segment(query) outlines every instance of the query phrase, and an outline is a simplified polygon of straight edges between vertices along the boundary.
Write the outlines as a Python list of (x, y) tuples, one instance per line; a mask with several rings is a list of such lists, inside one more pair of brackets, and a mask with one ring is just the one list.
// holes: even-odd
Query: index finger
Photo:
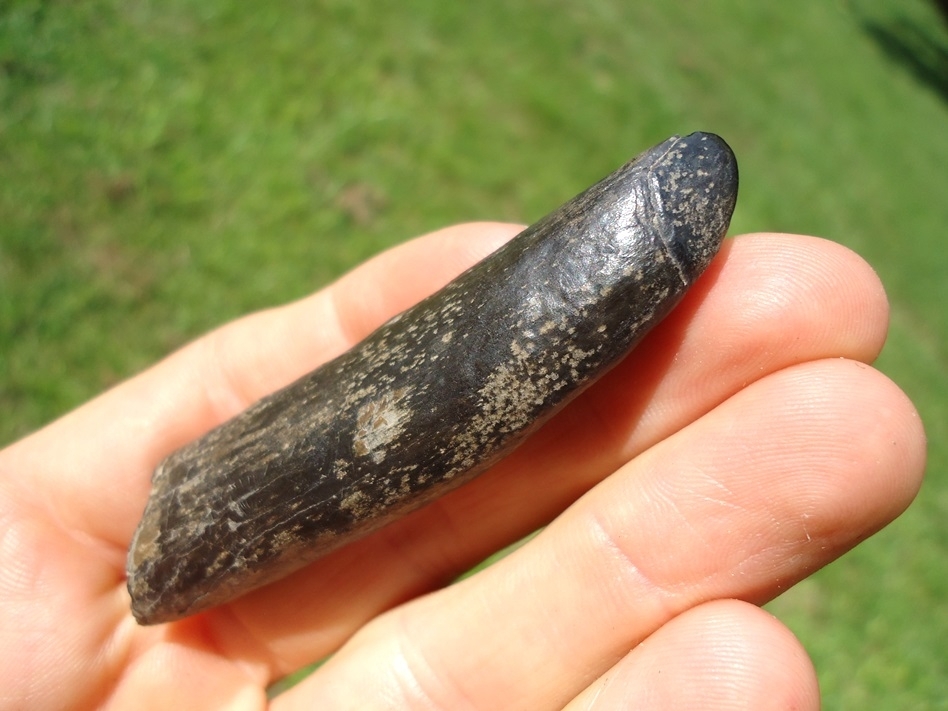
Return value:
[(755, 381), (788, 367), (813, 360), (843, 357), (865, 362), (874, 359), (884, 339), (887, 313), (884, 293), (872, 270), (852, 252), (822, 239), (766, 234), (740, 237), (725, 243), (722, 254), (679, 306), (628, 357), (490, 471), (427, 506), (277, 582), (235, 600), (222, 615), (209, 614), (206, 621), (223, 640), (226, 626), (237, 620), (249, 639), (262, 642), (283, 665), (283, 673), (330, 653), (367, 620), (395, 604), (445, 584), (491, 552), (550, 522), (579, 496), (647, 448), (677, 432)]

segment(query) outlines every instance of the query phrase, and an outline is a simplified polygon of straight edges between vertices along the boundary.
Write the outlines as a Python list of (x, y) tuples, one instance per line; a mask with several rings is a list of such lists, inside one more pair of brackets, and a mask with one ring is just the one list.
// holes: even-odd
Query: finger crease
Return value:
[(456, 711), (467, 710), (474, 711), (478, 708), (463, 691), (462, 686), (449, 678), (445, 673), (443, 665), (440, 669), (430, 662), (428, 657), (417, 643), (412, 642), (413, 636), (407, 632), (404, 616), (400, 615), (399, 628), (396, 638), (396, 657), (393, 661), (393, 672), (401, 695), (410, 709), (421, 711)]
[[(615, 593), (619, 607), (626, 609), (637, 617), (641, 616), (642, 600), (650, 600), (658, 612), (651, 628), (643, 633), (636, 643), (642, 639), (659, 626), (680, 612), (679, 596), (674, 591), (652, 579), (638, 563), (628, 543), (635, 538), (614, 534), (611, 526), (594, 511), (590, 514), (591, 524), (589, 534), (595, 545), (605, 553), (609, 562), (619, 572), (618, 576), (608, 576), (608, 579), (617, 581), (617, 589)], [(627, 594), (630, 588), (635, 590), (635, 594), (631, 596)]]

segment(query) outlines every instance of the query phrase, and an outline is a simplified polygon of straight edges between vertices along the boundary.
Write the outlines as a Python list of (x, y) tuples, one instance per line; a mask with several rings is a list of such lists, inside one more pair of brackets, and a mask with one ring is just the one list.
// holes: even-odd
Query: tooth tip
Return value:
[(678, 250), (682, 263), (687, 267), (687, 276), (690, 282), (701, 273), (717, 252), (727, 231), (736, 202), (738, 186), (738, 171), (736, 158), (728, 144), (714, 133), (696, 132), (684, 137), (673, 137), (664, 144), (665, 152), (652, 168), (658, 193), (674, 232), (670, 245)]

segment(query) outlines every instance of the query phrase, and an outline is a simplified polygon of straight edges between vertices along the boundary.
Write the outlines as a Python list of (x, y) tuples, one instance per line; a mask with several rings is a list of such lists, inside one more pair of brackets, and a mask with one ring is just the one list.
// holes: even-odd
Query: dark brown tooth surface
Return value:
[(737, 198), (737, 165), (730, 149), (717, 135), (697, 133), (671, 138), (644, 153), (535, 224), (435, 294), (385, 324), (351, 350), (263, 400), (161, 462), (154, 475), (151, 493), (128, 554), (127, 573), (134, 615), (143, 625), (175, 620), (221, 604), (279, 578), (433, 500), (485, 471), (628, 353), (650, 329), (673, 308), (719, 250)]

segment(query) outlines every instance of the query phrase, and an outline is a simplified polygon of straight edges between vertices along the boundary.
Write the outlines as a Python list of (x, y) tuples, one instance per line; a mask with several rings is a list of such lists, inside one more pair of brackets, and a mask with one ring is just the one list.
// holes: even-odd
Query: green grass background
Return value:
[(620, 0), (450, 3), (438, 0), (366, 1), (108, 0), (0, 0), (0, 443), (21, 436), (229, 317), (308, 293), (376, 251), (421, 232), (469, 219), (533, 220), (642, 149), (670, 134), (708, 129), (725, 136), (741, 164), (741, 196), (731, 231), (782, 230), (822, 235), (856, 248), (879, 270), (893, 301), (892, 332), (879, 366), (909, 392), (921, 410), (931, 441), (928, 480), (915, 506), (899, 522), (771, 605), (803, 640), (818, 665), (827, 708), (948, 709), (948, 316), (948, 248), (948, 27), (926, 0), (651, 2)]

